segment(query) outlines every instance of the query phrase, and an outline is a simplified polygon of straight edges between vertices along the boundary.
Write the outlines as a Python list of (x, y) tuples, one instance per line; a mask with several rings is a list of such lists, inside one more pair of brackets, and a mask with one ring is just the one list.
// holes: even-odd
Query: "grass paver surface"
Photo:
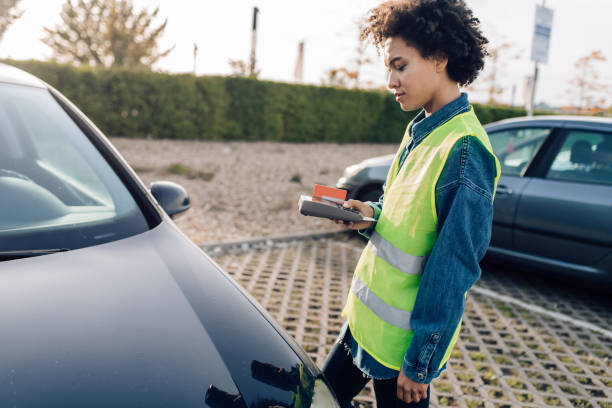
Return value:
[[(612, 407), (612, 338), (481, 294), (469, 292), (460, 338), (453, 352), (446, 371), (432, 383), (431, 407)], [(212, 252), (213, 258), (242, 286), (249, 291), (298, 342), (320, 367), (336, 339), (343, 322), (341, 311), (348, 293), (353, 271), (363, 246), (363, 241), (345, 236), (337, 238), (298, 240), (245, 250), (239, 247)], [(604, 297), (547, 281), (546, 277), (518, 273), (485, 263), (483, 267), (483, 276), (477, 286), (589, 322), (609, 330), (612, 325), (612, 306)], [(371, 382), (356, 399), (359, 407), (375, 407)]]

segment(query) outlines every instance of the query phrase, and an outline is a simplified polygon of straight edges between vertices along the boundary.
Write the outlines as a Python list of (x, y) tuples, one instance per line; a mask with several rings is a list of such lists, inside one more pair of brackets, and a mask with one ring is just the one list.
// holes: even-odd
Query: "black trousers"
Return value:
[[(339, 401), (342, 408), (350, 408), (353, 406), (351, 402), (356, 395), (363, 389), (370, 379), (369, 377), (365, 377), (360, 369), (354, 365), (350, 352), (346, 349), (342, 343), (337, 342), (333, 347), (323, 367), (323, 372)], [(397, 398), (397, 378), (392, 379), (378, 380), (373, 380), (377, 408), (425, 408), (429, 407), (429, 386), (427, 392), (427, 398), (417, 403), (407, 403)]]

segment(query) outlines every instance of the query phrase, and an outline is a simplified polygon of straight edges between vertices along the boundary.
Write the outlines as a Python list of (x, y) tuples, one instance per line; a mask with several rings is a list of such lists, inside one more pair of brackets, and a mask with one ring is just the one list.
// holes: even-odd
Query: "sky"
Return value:
[[(358, 44), (358, 25), (370, 9), (381, 2), (376, 0), (134, 0), (135, 8), (160, 9), (158, 22), (168, 19), (167, 27), (160, 41), (160, 49), (174, 48), (170, 54), (155, 65), (154, 69), (171, 73), (192, 72), (194, 64), (193, 43), (197, 44), (196, 74), (200, 75), (231, 74), (229, 60), (248, 60), (251, 46), (251, 29), (253, 6), (259, 7), (257, 42), (257, 65), (261, 71), (260, 79), (292, 82), (300, 40), (305, 42), (304, 61), (304, 83), (320, 84), (329, 68), (347, 66), (355, 57)], [(545, 5), (554, 11), (548, 63), (540, 64), (536, 101), (558, 106), (571, 104), (577, 100), (568, 93), (571, 79), (576, 76), (575, 60), (599, 49), (609, 60), (597, 65), (604, 80), (612, 85), (612, 29), (608, 20), (612, 13), (612, 0), (545, 0)], [(524, 86), (526, 77), (533, 74), (534, 64), (530, 60), (536, 4), (542, 4), (542, 0), (465, 0), (482, 23), (483, 31), (493, 45), (508, 42), (512, 45), (501, 59), (502, 68), (498, 71), (499, 83), (505, 90), (498, 100), (509, 105), (512, 101), (512, 87), (516, 88), (514, 104), (524, 104)], [(44, 37), (43, 26), (53, 27), (61, 21), (59, 14), (64, 0), (22, 0), (18, 7), (25, 12), (7, 31), (0, 44), (0, 58), (49, 60), (53, 52), (39, 40)], [(368, 46), (367, 53), (374, 62), (363, 69), (362, 77), (378, 86), (385, 86), (385, 69), (373, 46)], [(470, 95), (472, 101), (484, 102), (487, 97), (478, 79)], [(608, 96), (608, 104), (612, 104), (612, 95)]]

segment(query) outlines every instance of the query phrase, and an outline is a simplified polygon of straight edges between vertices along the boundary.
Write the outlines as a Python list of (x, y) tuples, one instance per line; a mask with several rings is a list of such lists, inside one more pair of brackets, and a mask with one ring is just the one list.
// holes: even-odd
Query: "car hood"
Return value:
[(390, 155), (379, 156), (364, 160), (360, 164), (364, 167), (388, 166), (390, 166), (395, 156), (394, 154), (390, 154)]
[(22, 407), (184, 407), (229, 406), (227, 401), (234, 399), (235, 406), (291, 405), (293, 394), (282, 378), (295, 378), (296, 374), (316, 376), (319, 372), (312, 362), (278, 327), (224, 272), (172, 224), (165, 222), (143, 234), (107, 244), (61, 253), (0, 263), (0, 405)]

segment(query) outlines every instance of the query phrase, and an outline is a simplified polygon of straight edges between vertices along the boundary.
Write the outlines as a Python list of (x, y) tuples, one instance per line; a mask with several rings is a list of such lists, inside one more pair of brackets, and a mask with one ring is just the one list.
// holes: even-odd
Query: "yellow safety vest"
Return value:
[[(426, 261), (437, 239), (437, 216), (435, 200), (436, 185), (452, 148), (461, 138), (468, 135), (477, 137), (495, 159), (496, 166), (495, 189), (500, 175), (500, 165), (492, 150), (488, 136), (470, 107), (469, 111), (458, 115), (437, 128), (414, 148), (398, 173), (398, 165), (401, 153), (411, 138), (407, 131), (396, 155), (387, 177), (383, 208), (374, 231), (357, 264), (347, 302), (342, 315), (347, 316), (352, 335), (362, 348), (383, 365), (399, 371), (413, 335), (410, 325), (410, 319)], [(439, 367), (447, 361), (460, 331), (460, 321)]]

